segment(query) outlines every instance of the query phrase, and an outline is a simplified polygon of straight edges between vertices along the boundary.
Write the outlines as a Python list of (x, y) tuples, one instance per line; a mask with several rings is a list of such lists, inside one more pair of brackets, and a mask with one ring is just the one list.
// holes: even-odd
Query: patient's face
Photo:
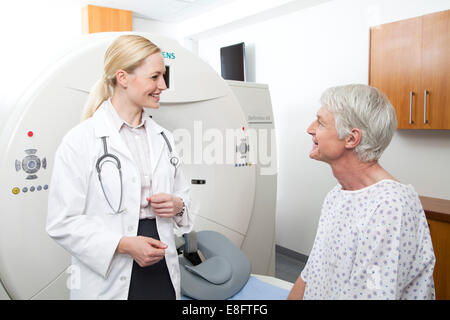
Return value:
[(324, 107), (321, 107), (317, 113), (317, 117), (308, 128), (307, 131), (312, 137), (313, 142), (313, 146), (309, 154), (310, 158), (326, 162), (331, 164), (332, 163), (340, 158), (345, 150), (345, 140), (338, 139), (338, 134), (335, 127), (335, 116)]

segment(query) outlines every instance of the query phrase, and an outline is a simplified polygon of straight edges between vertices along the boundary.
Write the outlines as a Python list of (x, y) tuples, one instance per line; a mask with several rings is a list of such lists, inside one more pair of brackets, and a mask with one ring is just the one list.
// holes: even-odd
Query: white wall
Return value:
[(16, 0), (12, 1), (0, 1), (0, 27), (1, 41), (0, 60), (2, 64), (2, 77), (0, 77), (0, 90), (14, 90), (18, 88), (22, 89), (24, 83), (30, 83), (42, 67), (49, 64), (62, 53), (61, 43), (69, 44), (73, 39), (81, 35), (81, 8), (79, 0), (42, 0), (38, 1), (30, 0)]
[(183, 37), (183, 34), (180, 29), (180, 24), (171, 23), (167, 23), (154, 20), (137, 17), (133, 14), (133, 31), (140, 32), (147, 32), (153, 35), (157, 35), (175, 39), (183, 46), (195, 54), (198, 52), (197, 46), (197, 42), (192, 40), (188, 37)]
[(179, 35), (178, 29), (176, 24), (170, 23), (161, 22), (154, 20), (142, 18), (133, 15), (133, 31), (140, 32), (148, 32), (157, 35), (178, 39), (178, 33)]
[[(326, 194), (336, 183), (328, 165), (309, 159), (308, 154), (312, 146), (311, 138), (306, 132), (306, 128), (314, 118), (319, 105), (318, 100), (322, 92), (330, 86), (352, 83), (368, 83), (369, 30), (370, 26), (421, 15), (450, 8), (448, 0), (335, 0), (310, 8), (301, 10), (249, 26), (240, 27), (228, 32), (209, 35), (198, 40), (199, 55), (220, 73), (219, 47), (244, 41), (249, 49), (248, 62), (248, 79), (268, 84), (271, 91), (277, 137), (279, 162), (276, 239), (277, 244), (307, 255), (311, 250), (315, 235), (322, 202)], [(381, 159), (381, 164), (402, 182), (413, 185), (419, 194), (450, 199), (450, 131), (398, 131)]]

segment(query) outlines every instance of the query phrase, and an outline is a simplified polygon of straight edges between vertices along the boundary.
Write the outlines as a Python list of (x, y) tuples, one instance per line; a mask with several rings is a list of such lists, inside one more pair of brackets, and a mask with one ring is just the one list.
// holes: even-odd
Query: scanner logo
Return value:
[(169, 52), (163, 51), (162, 54), (165, 59), (175, 59), (176, 57), (175, 58), (175, 53), (173, 52)]

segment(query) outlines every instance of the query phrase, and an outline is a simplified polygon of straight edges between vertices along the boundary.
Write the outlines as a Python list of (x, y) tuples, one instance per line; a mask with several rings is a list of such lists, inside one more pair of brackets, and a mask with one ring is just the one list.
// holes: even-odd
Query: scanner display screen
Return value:
[(167, 88), (170, 88), (170, 66), (165, 65), (167, 66), (165, 66), (166, 70), (166, 71), (164, 75), (165, 85), (166, 83)]

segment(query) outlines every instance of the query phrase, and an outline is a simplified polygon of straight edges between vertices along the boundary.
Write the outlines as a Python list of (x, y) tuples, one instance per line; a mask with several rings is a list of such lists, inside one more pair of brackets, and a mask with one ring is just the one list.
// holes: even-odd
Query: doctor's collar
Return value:
[(124, 125), (132, 129), (138, 129), (143, 126), (146, 127), (146, 123), (149, 118), (146, 115), (145, 110), (142, 111), (141, 120), (141, 121), (137, 127), (135, 127), (128, 123), (123, 119), (121, 118), (115, 109), (111, 102), (111, 98), (107, 99), (106, 108), (108, 110), (108, 114), (113, 123), (114, 129), (120, 132), (120, 131)]

